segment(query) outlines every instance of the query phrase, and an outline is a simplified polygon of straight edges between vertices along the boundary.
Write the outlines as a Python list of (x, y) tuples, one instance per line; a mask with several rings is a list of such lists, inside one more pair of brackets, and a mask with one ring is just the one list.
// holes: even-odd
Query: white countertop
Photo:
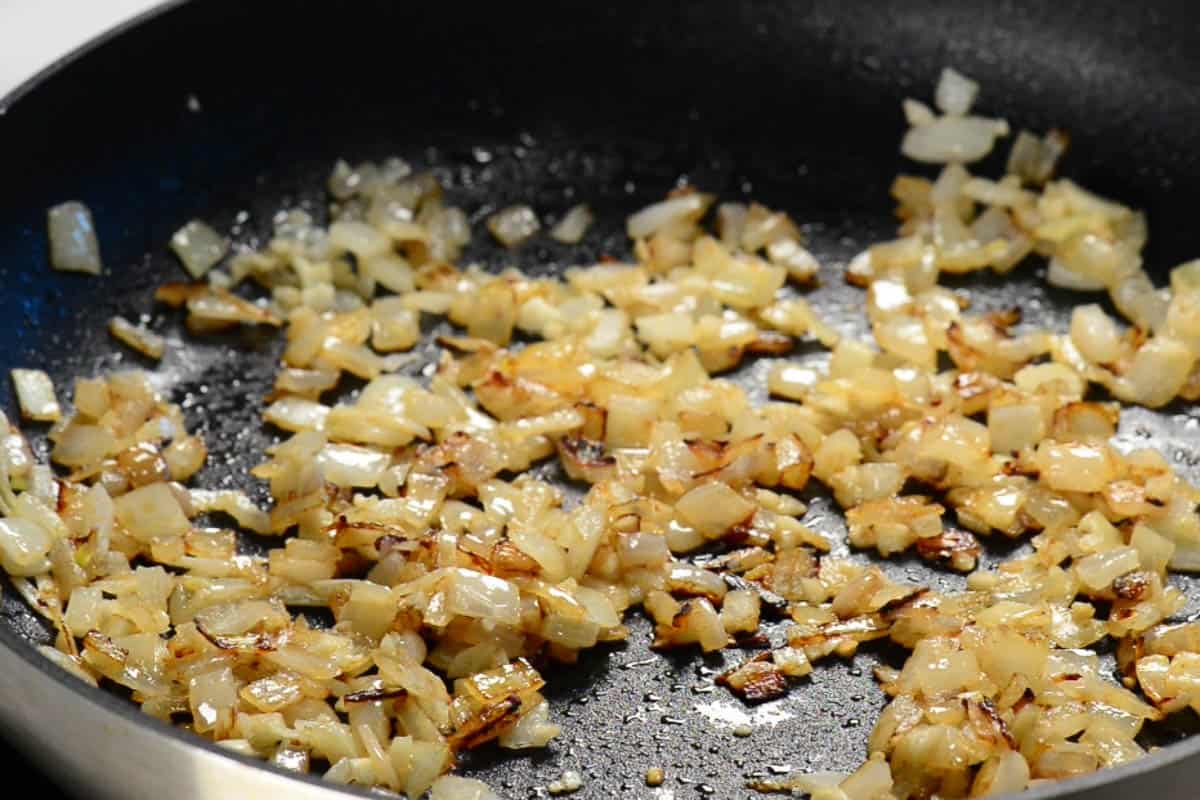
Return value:
[(160, 0), (0, 0), (0, 96), (4, 95), (41, 69), (94, 36), (157, 4)]

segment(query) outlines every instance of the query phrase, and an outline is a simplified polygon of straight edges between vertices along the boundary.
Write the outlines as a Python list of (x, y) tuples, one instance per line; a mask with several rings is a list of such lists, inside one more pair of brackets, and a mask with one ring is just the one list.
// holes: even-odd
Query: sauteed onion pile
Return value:
[[(188, 330), (199, 335), (243, 325), (279, 327), (287, 343), (263, 422), (286, 434), (250, 473), (270, 486), (269, 510), (237, 491), (188, 486), (208, 455), (179, 410), (138, 371), (76, 380), (68, 411), (43, 372), (13, 370), (24, 417), (50, 423), (53, 467), (36, 462), (22, 433), (5, 422), (0, 474), (0, 566), (58, 634), (45, 656), (89, 683), (124, 686), (147, 714), (176, 722), (233, 750), (333, 780), (446, 799), (495, 797), (481, 782), (447, 775), (459, 753), (492, 740), (509, 749), (545, 747), (560, 731), (540, 690), (584, 649), (627, 638), (626, 614), (639, 606), (654, 622), (654, 647), (715, 651), (752, 643), (762, 648), (718, 680), (749, 703), (822, 688), (816, 661), (852, 657), (860, 644), (886, 638), (912, 652), (904, 666), (875, 674), (888, 698), (859, 771), (754, 782), (763, 791), (804, 790), (823, 800), (870, 800), (997, 795), (1139, 758), (1142, 724), (1200, 703), (1200, 623), (1177, 622), (1185, 599), (1167, 574), (1200, 569), (1200, 494), (1156, 451), (1113, 446), (1122, 403), (1155, 407), (1200, 396), (1200, 261), (1173, 269), (1169, 289), (1156, 288), (1141, 266), (1147, 226), (1142, 214), (1053, 175), (1067, 137), (1018, 132), (1003, 176), (992, 180), (967, 171), (1010, 131), (1005, 121), (970, 115), (979, 87), (948, 69), (937, 86), (935, 109), (908, 99), (904, 154), (941, 167), (932, 178), (900, 175), (892, 186), (901, 230), (846, 264), (843, 277), (861, 288), (874, 341), (847, 339), (802, 298), (820, 268), (791, 217), (758, 204), (725, 203), (687, 186), (627, 218), (632, 259), (571, 268), (553, 279), (455, 265), (475, 231), (433, 178), (396, 159), (333, 169), (328, 225), (297, 209), (281, 213), (266, 248), (235, 250), (205, 223), (189, 222), (170, 243), (195, 282), (161, 286), (156, 300), (185, 310)], [(1022, 327), (1019, 310), (974, 312), (965, 293), (938, 285), (939, 275), (1013, 270), (1034, 256), (1048, 260), (1047, 279), (1058, 287), (1106, 293), (1119, 319), (1095, 303), (1076, 307), (1065, 332)], [(513, 205), (490, 217), (486, 230), (508, 247), (545, 234), (567, 244), (585, 239), (593, 213), (576, 206), (546, 232), (533, 208)], [(58, 267), (96, 273), (99, 251), (86, 208), (72, 202), (50, 212)], [(889, 579), (876, 561), (902, 553), (967, 574), (965, 592), (949, 593)], [(828, 535), (804, 525), (801, 492), (819, 483), (844, 509), (852, 555), (835, 555)], [(411, 351), (436, 316), (453, 323), (434, 368), (413, 378)], [(723, 378), (749, 356), (770, 359), (765, 403)], [(1033, 547), (991, 569), (978, 569), (982, 537), (1027, 538)], [(152, 359), (168, 344), (147, 328), (116, 317), (111, 334)], [(579, 503), (530, 469), (550, 459), (587, 492)], [(264, 557), (240, 551), (234, 527), (277, 541)], [(828, 348), (827, 361), (786, 359), (799, 339)], [(1090, 647), (1116, 647), (1117, 680)], [(300, 609), (327, 609), (336, 624), (314, 627)], [(349, 374), (366, 385), (330, 401)], [(246, 281), (261, 287), (255, 302), (233, 292)]]

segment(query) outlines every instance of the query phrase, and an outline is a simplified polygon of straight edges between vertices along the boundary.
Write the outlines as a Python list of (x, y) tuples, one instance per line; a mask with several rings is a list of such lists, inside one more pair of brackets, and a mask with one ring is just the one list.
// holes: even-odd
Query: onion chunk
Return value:
[(48, 212), (48, 223), (50, 246), (50, 264), (56, 270), (100, 275), (102, 268), (99, 246), (91, 211), (81, 203), (72, 201), (52, 207)]

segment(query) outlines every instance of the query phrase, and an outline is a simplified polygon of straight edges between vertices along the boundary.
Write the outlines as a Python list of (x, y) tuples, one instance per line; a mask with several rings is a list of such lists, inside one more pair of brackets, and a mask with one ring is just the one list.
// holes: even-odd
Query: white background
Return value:
[(0, 0), (0, 97), (42, 68), (99, 33), (157, 4), (159, 0)]

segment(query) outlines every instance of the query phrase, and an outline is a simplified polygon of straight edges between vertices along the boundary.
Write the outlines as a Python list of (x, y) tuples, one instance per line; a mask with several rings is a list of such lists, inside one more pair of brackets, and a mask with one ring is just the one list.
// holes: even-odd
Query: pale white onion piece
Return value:
[(176, 439), (161, 452), (172, 480), (179, 481), (187, 480), (202, 468), (208, 455), (206, 446), (201, 438), (197, 436), (185, 436)]
[(691, 596), (707, 596), (715, 602), (725, 597), (727, 589), (723, 579), (719, 574), (690, 564), (678, 564), (671, 567), (666, 579), (666, 588), (673, 593)]
[(390, 455), (370, 448), (344, 444), (330, 444), (325, 446), (317, 456), (317, 461), (327, 481), (337, 486), (364, 488), (375, 486), (390, 462)]
[(907, 122), (910, 126), (915, 127), (926, 125), (932, 123), (937, 117), (933, 111), (929, 106), (918, 100), (911, 98), (905, 98), (902, 102), (902, 108)]
[(144, 327), (132, 323), (120, 316), (114, 316), (109, 320), (108, 327), (110, 334), (133, 349), (152, 359), (161, 359), (164, 355), (166, 343), (163, 337)]
[(222, 512), (234, 518), (240, 526), (257, 533), (264, 534), (270, 532), (270, 522), (268, 514), (257, 507), (244, 492), (233, 490), (217, 490), (191, 489), (190, 494), (192, 510), (196, 513)]
[(227, 292), (216, 290), (189, 297), (186, 304), (192, 318), (207, 323), (233, 323), (281, 325), (281, 321), (264, 306), (249, 302)]
[(811, 282), (817, 275), (820, 267), (815, 257), (806, 249), (793, 239), (779, 239), (770, 243), (767, 247), (768, 260), (775, 265), (784, 267), (792, 280), (802, 283)]
[(634, 239), (647, 237), (669, 226), (684, 220), (698, 218), (708, 206), (709, 200), (706, 196), (698, 193), (688, 193), (653, 204), (628, 217), (626, 228), (628, 235)]
[(412, 267), (405, 259), (394, 253), (388, 252), (361, 261), (359, 267), (361, 272), (388, 290), (398, 294), (402, 294), (411, 291), (414, 286), (414, 280)]
[(1066, 151), (1069, 140), (1065, 133), (1054, 130), (1050, 131), (1043, 139), (1027, 131), (1021, 130), (1016, 137), (1007, 162), (1007, 173), (1020, 177), (1027, 184), (1040, 185), (1046, 182), (1053, 174), (1058, 161)]
[(71, 201), (50, 208), (48, 212), (48, 229), (50, 244), (50, 264), (55, 270), (86, 273), (97, 275), (101, 273), (102, 265), (96, 232), (90, 210), (82, 203)]
[(693, 489), (677, 501), (676, 507), (682, 518), (706, 536), (717, 537), (738, 524), (746, 522), (756, 511), (755, 505), (725, 484), (716, 482), (703, 484)]
[(76, 423), (66, 428), (55, 443), (51, 454), (54, 461), (67, 467), (90, 468), (98, 464), (116, 449), (117, 441), (110, 431), (99, 425), (80, 424)]
[(1140, 562), (1138, 551), (1132, 547), (1119, 547), (1112, 550), (1094, 554), (1078, 560), (1075, 564), (1075, 570), (1083, 584), (1090, 589), (1098, 591), (1109, 587), (1116, 578), (1139, 568)]
[(876, 757), (869, 760), (855, 772), (845, 779), (838, 787), (844, 794), (847, 800), (873, 800), (884, 797), (890, 793), (893, 785), (891, 771), (886, 760)]
[(1183, 263), (1171, 270), (1170, 277), (1170, 283), (1172, 291), (1177, 294), (1200, 291), (1200, 258)]
[(1103, 490), (1117, 475), (1117, 465), (1113, 453), (1106, 445), (1075, 442), (1057, 443), (1045, 439), (1037, 448), (1035, 462), (1040, 472), (1040, 480), (1051, 488), (1061, 491), (1094, 492)]
[(513, 584), (503, 579), (462, 568), (447, 569), (444, 587), (446, 609), (453, 614), (496, 621), (501, 624), (514, 625), (520, 619), (521, 605), (519, 592)]
[(651, 567), (658, 567), (671, 559), (670, 553), (665, 536), (648, 532), (639, 532), (624, 535), (619, 538), (617, 547), (619, 560), (626, 568)]
[(1193, 573), (1200, 573), (1200, 544), (1194, 543), (1177, 543), (1173, 554), (1169, 562), (1169, 568), (1174, 571)]
[(479, 780), (449, 775), (443, 775), (435, 781), (429, 791), (429, 800), (501, 800), (500, 796), (494, 793), (486, 784)]
[(549, 721), (549, 704), (544, 699), (520, 717), (516, 725), (502, 733), (498, 740), (499, 745), (506, 749), (520, 749), (544, 747), (561, 732), (560, 726)]
[(134, 490), (114, 499), (114, 508), (117, 520), (123, 529), (139, 540), (148, 541), (155, 537), (170, 537), (181, 536), (189, 530), (190, 524), (176, 495), (168, 483), (155, 483)]
[(264, 420), (285, 430), (294, 432), (310, 430), (321, 431), (330, 412), (330, 408), (314, 401), (298, 397), (282, 397), (272, 403), (263, 413)]
[(1107, 287), (1103, 282), (1071, 270), (1063, 262), (1053, 257), (1049, 263), (1046, 276), (1047, 282), (1054, 286), (1074, 291), (1102, 291)]
[(321, 394), (337, 385), (339, 374), (335, 369), (315, 369), (283, 368), (276, 374), (275, 389), (280, 392), (315, 398)]
[(22, 417), (33, 421), (48, 422), (57, 421), (61, 415), (61, 409), (55, 395), (54, 385), (47, 373), (41, 370), (25, 369), (12, 369), (11, 374)]
[(1155, 336), (1139, 348), (1130, 366), (1117, 382), (1113, 390), (1121, 399), (1154, 408), (1165, 405), (1175, 398), (1187, 380), (1197, 357), (1184, 343), (1166, 336)]
[(1144, 330), (1157, 330), (1167, 321), (1168, 299), (1156, 288), (1145, 273), (1139, 270), (1124, 277), (1109, 287), (1110, 298), (1123, 316), (1135, 325)]
[(1030, 777), (1029, 765), (1020, 753), (1006, 748), (998, 755), (987, 761), (980, 769), (972, 786), (972, 796), (987, 797), (1014, 794), (1023, 791), (1028, 785)]
[(39, 525), (29, 520), (11, 518), (0, 518), (0, 565), (12, 576), (33, 576), (48, 571), (50, 564), (47, 557), (52, 543), (49, 533)]
[(229, 248), (228, 240), (204, 222), (197, 220), (192, 220), (174, 233), (169, 245), (193, 279), (200, 279), (223, 258)]
[(594, 215), (586, 204), (580, 204), (571, 208), (551, 230), (550, 235), (555, 240), (565, 244), (576, 244), (581, 241), (594, 221)]
[(964, 116), (969, 112), (979, 91), (979, 84), (963, 75), (952, 68), (947, 67), (942, 70), (935, 92), (935, 102), (938, 108), (944, 113), (951, 116)]
[(504, 208), (489, 217), (486, 224), (488, 229), (497, 240), (506, 247), (515, 247), (531, 237), (541, 228), (536, 213), (527, 205), (515, 205)]
[(1094, 364), (1106, 364), (1115, 362), (1121, 356), (1121, 336), (1116, 324), (1098, 305), (1090, 304), (1077, 307), (1072, 314), (1070, 326), (1070, 336), (1072, 341), (1084, 357)]
[(983, 158), (991, 151), (997, 138), (1006, 134), (1008, 130), (1005, 121), (976, 117), (942, 117), (925, 125), (909, 129), (902, 140), (901, 150), (904, 155), (914, 160), (929, 163), (970, 163)]
[(351, 221), (337, 221), (330, 226), (328, 234), (330, 244), (336, 249), (353, 253), (358, 258), (369, 260), (387, 254), (391, 249), (391, 243), (387, 236), (381, 233), (374, 227), (363, 222)]

